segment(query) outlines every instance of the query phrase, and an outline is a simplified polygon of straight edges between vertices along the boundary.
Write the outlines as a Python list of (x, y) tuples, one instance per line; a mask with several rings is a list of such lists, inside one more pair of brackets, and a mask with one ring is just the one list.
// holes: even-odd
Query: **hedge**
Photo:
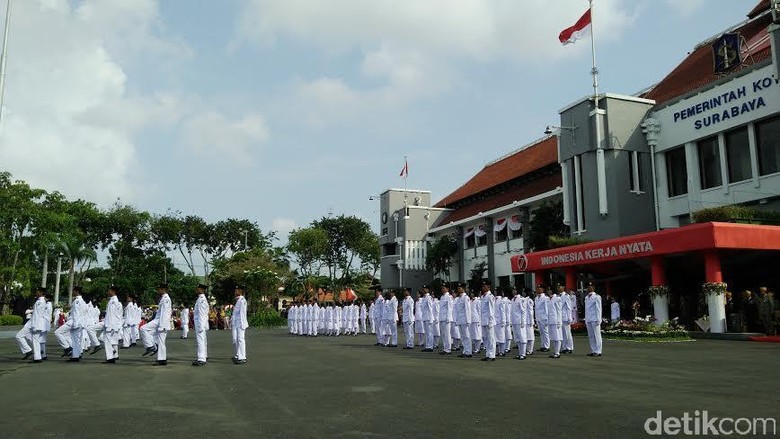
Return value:
[(23, 325), (23, 317), (16, 315), (0, 315), (0, 326), (19, 326)]
[(775, 224), (780, 223), (780, 212), (765, 210), (749, 206), (729, 205), (724, 206), (702, 209), (692, 213), (692, 219), (694, 223), (717, 222), (735, 222), (764, 223)]
[(268, 328), (272, 328), (286, 325), (287, 323), (286, 319), (275, 309), (265, 309), (257, 312), (249, 317), (249, 325), (255, 327)]

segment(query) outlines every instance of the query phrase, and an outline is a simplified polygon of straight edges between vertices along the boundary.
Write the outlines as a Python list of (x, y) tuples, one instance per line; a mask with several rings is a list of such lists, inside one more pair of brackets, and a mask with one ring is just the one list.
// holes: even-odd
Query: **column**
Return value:
[(565, 284), (567, 291), (574, 290), (576, 291), (576, 271), (574, 267), (565, 267)]
[[(726, 322), (724, 296), (723, 294), (710, 293), (706, 297), (710, 322), (710, 333), (724, 333), (726, 330)], [(721, 264), (719, 254), (714, 250), (709, 250), (704, 253), (705, 277), (705, 282), (723, 282)]]
[[(654, 311), (655, 324), (660, 325), (668, 321), (669, 319), (669, 308), (668, 297), (665, 295), (654, 295), (652, 299)], [(665, 275), (664, 258), (661, 256), (653, 256), (651, 259), (651, 286), (664, 286), (666, 282)]]

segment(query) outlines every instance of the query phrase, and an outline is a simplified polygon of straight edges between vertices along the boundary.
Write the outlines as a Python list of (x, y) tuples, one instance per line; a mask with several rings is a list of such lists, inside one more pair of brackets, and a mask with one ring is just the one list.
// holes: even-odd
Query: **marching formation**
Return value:
[[(167, 340), (168, 332), (173, 331), (173, 310), (167, 284), (163, 283), (157, 286), (159, 301), (154, 316), (144, 321), (144, 310), (136, 304), (134, 295), (127, 295), (124, 307), (118, 297), (119, 291), (116, 286), (109, 286), (107, 293), (107, 301), (102, 320), (100, 309), (92, 303), (84, 300), (81, 286), (73, 287), (74, 298), (66, 315), (59, 308), (52, 310), (51, 298), (46, 293), (45, 288), (36, 288), (35, 293), (36, 298), (30, 318), (15, 337), (25, 361), (32, 356), (32, 364), (47, 360), (46, 341), (52, 326), (62, 322), (55, 330), (55, 336), (63, 351), (61, 357), (69, 357), (68, 362), (80, 362), (84, 353), (90, 350), (92, 355), (104, 349), (106, 360), (102, 363), (113, 364), (119, 360), (119, 349), (127, 349), (137, 345), (140, 340), (145, 348), (143, 356), (155, 356), (154, 366), (167, 366)], [(200, 284), (195, 288), (197, 297), (192, 315), (196, 337), (196, 354), (192, 366), (202, 366), (207, 363), (208, 355), (207, 333), (209, 329), (209, 304), (206, 297), (207, 285)], [(233, 343), (233, 363), (238, 365), (247, 363), (245, 333), (248, 327), (247, 306), (243, 287), (239, 286), (235, 290), (235, 298), (230, 321)], [(190, 310), (183, 306), (179, 313), (183, 340), (188, 338)]]
[(312, 299), (308, 302), (302, 301), (293, 302), (289, 308), (287, 314), (288, 329), (290, 334), (301, 336), (316, 336), (321, 335), (330, 336), (351, 335), (355, 336), (359, 333), (366, 334), (366, 327), (367, 309), (365, 304), (360, 301), (348, 304), (334, 304), (330, 303), (320, 307), (316, 300)]
[[(491, 292), (491, 282), (483, 281), (479, 297), (469, 293), (465, 284), (458, 285), (454, 295), (445, 283), (438, 297), (434, 297), (427, 285), (412, 298), (412, 289), (405, 289), (400, 304), (395, 294), (389, 292), (384, 295), (381, 287), (376, 287), (376, 297), (368, 308), (360, 301), (349, 304), (319, 304), (314, 300), (293, 303), (288, 312), (289, 334), (301, 336), (332, 336), (366, 334), (366, 319), (372, 334), (376, 334), (376, 346), (398, 347), (398, 325), (402, 324), (406, 351), (421, 346), (423, 352), (433, 352), (438, 349), (441, 355), (451, 355), (453, 351), (460, 352), (459, 357), (468, 358), (484, 350), (485, 354), (483, 361), (495, 361), (497, 356), (504, 357), (512, 351), (513, 344), (517, 351), (516, 359), (523, 360), (534, 353), (537, 330), (539, 334), (539, 352), (550, 352), (549, 358), (558, 359), (563, 354), (573, 354), (575, 349), (570, 325), (578, 321), (578, 309), (576, 293), (558, 285), (555, 291), (542, 285), (537, 285), (535, 297), (513, 290), (510, 297)], [(590, 283), (584, 302), (590, 349), (588, 356), (602, 356), (601, 326), (603, 302)]]

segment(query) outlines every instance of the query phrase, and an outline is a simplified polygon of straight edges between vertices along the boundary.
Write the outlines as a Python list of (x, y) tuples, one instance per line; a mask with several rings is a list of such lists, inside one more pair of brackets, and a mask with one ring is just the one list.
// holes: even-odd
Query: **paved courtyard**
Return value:
[(60, 350), (51, 336), (49, 361), (38, 365), (22, 362), (13, 339), (0, 336), (0, 438), (180, 437), (471, 437), (644, 437), (643, 422), (660, 410), (672, 416), (705, 409), (713, 416), (780, 417), (780, 344), (702, 340), (688, 343), (652, 344), (606, 341), (602, 358), (585, 357), (587, 340), (579, 336), (575, 342), (575, 355), (553, 360), (538, 354), (521, 363), (508, 357), (491, 363), (405, 350), (374, 347), (372, 336), (295, 338), (281, 330), (248, 331), (248, 365), (232, 365), (230, 334), (222, 330), (209, 333), (210, 363), (202, 368), (191, 367), (195, 340), (169, 339), (169, 367), (153, 367), (139, 347), (121, 351), (119, 364), (103, 365), (103, 351), (76, 364), (59, 360)]

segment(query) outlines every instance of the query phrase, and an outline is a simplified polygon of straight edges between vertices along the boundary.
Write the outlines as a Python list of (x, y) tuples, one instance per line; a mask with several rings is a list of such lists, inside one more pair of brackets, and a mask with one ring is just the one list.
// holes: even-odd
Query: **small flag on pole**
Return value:
[(408, 179), (408, 162), (405, 157), (405, 162), (404, 166), (401, 171), (399, 176), (406, 179), (407, 177)]
[(560, 42), (565, 45), (572, 43), (589, 35), (591, 31), (591, 11), (590, 7), (574, 25), (562, 31), (559, 35)]

